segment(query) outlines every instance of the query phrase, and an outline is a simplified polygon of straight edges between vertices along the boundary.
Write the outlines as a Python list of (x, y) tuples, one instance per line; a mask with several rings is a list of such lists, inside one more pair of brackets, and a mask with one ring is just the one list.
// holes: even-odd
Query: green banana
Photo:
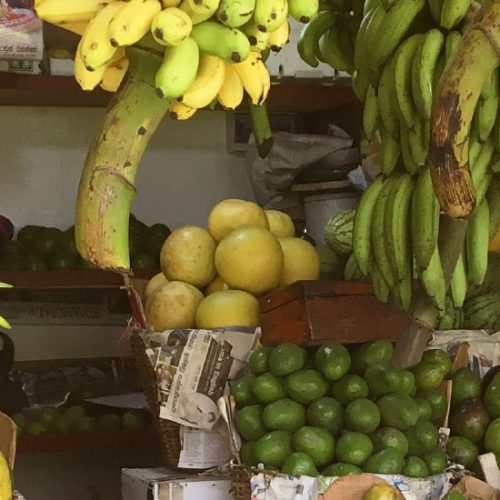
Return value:
[(332, 11), (326, 10), (318, 13), (318, 15), (305, 25), (301, 31), (297, 47), (299, 55), (303, 61), (312, 67), (317, 67), (319, 64), (317, 57), (318, 50), (322, 52), (318, 47), (319, 41), (323, 34), (329, 30), (334, 24), (338, 14)]
[(216, 15), (218, 21), (232, 28), (237, 28), (247, 23), (252, 17), (255, 7), (255, 0), (221, 0)]
[(390, 289), (382, 273), (378, 267), (377, 263), (374, 263), (371, 270), (372, 285), (373, 287), (374, 293), (378, 301), (382, 303), (387, 303), (389, 298), (390, 293)]
[(439, 224), (439, 205), (433, 187), (430, 171), (427, 167), (418, 177), (413, 195), (411, 217), (411, 228), (414, 254), (418, 270), (425, 270), (429, 265), (433, 254), (438, 242)]
[(480, 143), (478, 139), (477, 134), (475, 131), (475, 127), (471, 127), (471, 132), (469, 138), (469, 164), (471, 168), (473, 168), (480, 154), (483, 147), (483, 144)]
[(384, 182), (382, 177), (378, 177), (366, 190), (361, 197), (356, 211), (354, 223), (353, 236), (353, 253), (360, 269), (364, 275), (368, 275), (370, 268), (370, 264), (372, 260), (372, 254), (370, 233), (372, 225), (374, 207), (382, 189)]
[(480, 286), (483, 282), (487, 271), (488, 259), (489, 229), (489, 207), (486, 197), (476, 208), (470, 220), (466, 236), (466, 255), (469, 285), (475, 285)]
[(433, 80), (432, 83), (432, 88), (434, 89), (438, 88), (440, 80), (446, 65), (446, 61), (445, 54), (441, 53), (436, 63)]
[(344, 71), (352, 75), (354, 71), (353, 58), (353, 48), (350, 37), (349, 32), (339, 26), (335, 25), (326, 32), (322, 34), (318, 44), (320, 53), (325, 63), (326, 63), (338, 71)]
[(406, 0), (396, 2), (389, 12), (386, 13), (382, 22), (377, 31), (374, 30), (370, 41), (372, 41), (371, 52), (368, 62), (372, 70), (376, 71), (385, 64), (387, 60), (398, 46), (403, 38), (406, 34), (416, 17), (425, 6), (425, 0)]
[(458, 260), (452, 275), (450, 284), (451, 292), (453, 303), (456, 308), (461, 308), (464, 304), (467, 292), (468, 284), (464, 258), (462, 253)]
[(490, 215), (489, 230), (489, 237), (490, 241), (497, 233), (500, 228), (500, 184), (499, 179), (496, 179), (496, 182), (491, 182), (489, 189), (487, 193), (487, 197)]
[(263, 32), (259, 29), (257, 25), (253, 19), (252, 19), (240, 28), (242, 32), (246, 35), (250, 43), (251, 49), (253, 51), (261, 52), (266, 49), (269, 41), (270, 36), (270, 32)]
[(383, 175), (389, 177), (396, 167), (401, 154), (401, 149), (399, 141), (393, 139), (389, 133), (384, 127), (380, 127), (379, 133), (380, 137), (379, 164)]
[(498, 79), (495, 79), (495, 91), (489, 97), (485, 98), (481, 97), (478, 102), (476, 107), (474, 119), (478, 133), (479, 140), (484, 143), (489, 137), (492, 132), (497, 120), (499, 100), (499, 94)]
[(456, 31), (450, 31), (447, 36), (445, 44), (445, 52), (446, 60), (448, 61), (456, 49), (458, 45), (460, 42), (462, 36), (460, 32)]
[(397, 0), (381, 0), (381, 2), (383, 6), (385, 11), (388, 12), (393, 7)]
[(352, 88), (355, 95), (359, 101), (364, 102), (366, 98), (367, 92), (370, 85), (365, 73), (355, 70), (352, 76)]
[(410, 212), (412, 196), (414, 185), (413, 179), (407, 174), (403, 174), (396, 182), (392, 195), (388, 200), (384, 216), (384, 225), (387, 242), (386, 246), (390, 263), (392, 264), (393, 272), (396, 278), (396, 283), (400, 280), (406, 279), (411, 273), (412, 265), (410, 228), (408, 223)]
[(194, 81), (197, 74), (199, 62), (199, 51), (197, 43), (191, 38), (186, 38), (178, 46), (165, 48), (164, 58), (162, 63), (156, 74), (155, 81), (157, 92), (160, 96), (169, 99), (176, 99), (182, 96), (188, 89)]
[(468, 11), (472, 0), (444, 0), (443, 5), (441, 10), (440, 25), (446, 29), (450, 30), (460, 22), (464, 18)]
[(446, 286), (440, 254), (437, 246), (436, 245), (428, 267), (421, 272), (421, 282), (427, 294), (432, 300), (439, 311), (444, 312), (446, 299)]
[(433, 88), (434, 76), (436, 65), (444, 43), (444, 35), (437, 29), (432, 29), (424, 34), (418, 47), (416, 53), (412, 67), (412, 94), (417, 110), (424, 119), (429, 120), (431, 116), (432, 103), (433, 97)]
[(412, 176), (418, 173), (420, 169), (420, 166), (416, 164), (412, 157), (409, 140), (409, 131), (405, 124), (401, 123), (400, 133), (400, 137), (401, 155), (404, 166), (407, 173)]
[(381, 76), (378, 88), (378, 106), (380, 119), (383, 125), (393, 139), (397, 140), (399, 139), (400, 129), (399, 119), (395, 105), (395, 92), (393, 80), (394, 63), (394, 59), (390, 59), (385, 66)]
[(487, 99), (494, 96), (494, 95), (498, 95), (498, 83), (499, 71), (496, 67), (491, 73), (490, 77), (487, 80), (483, 86), (481, 93), (481, 99)]
[(472, 165), (471, 171), (473, 183), (477, 191), (480, 184), (483, 180), (488, 171), (488, 167), (489, 167), (492, 161), (494, 153), (494, 146), (493, 141), (488, 141), (482, 145), (481, 150), (476, 160)]
[(247, 58), (250, 52), (250, 43), (247, 37), (242, 32), (237, 29), (230, 28), (219, 23), (211, 21), (207, 21), (200, 24), (193, 26), (190, 37), (198, 44), (200, 51), (217, 57), (231, 63), (235, 63), (243, 61)]
[(415, 163), (421, 167), (425, 166), (427, 158), (429, 144), (430, 130), (430, 122), (418, 116), (415, 116), (414, 127), (409, 130), (409, 144), (412, 157)]
[(254, 12), (253, 16), (261, 31), (265, 31), (272, 32), (278, 29), (281, 24), (286, 20), (288, 12), (288, 4), (287, 0), (256, 0)]
[(373, 211), (370, 235), (372, 252), (374, 256), (372, 270), (376, 267), (383, 277), (389, 288), (392, 288), (395, 280), (389, 260), (388, 254), (385, 245), (386, 241), (385, 230), (385, 213), (388, 201), (392, 195), (399, 179), (399, 175), (394, 175), (384, 180), (382, 189), (376, 201)]
[(489, 173), (487, 173), (480, 183), (476, 191), (476, 202), (479, 204), (484, 200), (488, 190), (491, 182), (493, 178), (493, 174)]
[(408, 128), (412, 128), (414, 124), (414, 118), (415, 112), (411, 89), (412, 71), (412, 63), (417, 49), (422, 38), (422, 34), (416, 34), (407, 39), (398, 49), (395, 55), (394, 70), (394, 84), (397, 106), (401, 120), (405, 123)]
[(440, 23), (441, 17), (441, 12), (443, 4), (443, 0), (427, 0), (428, 5), (432, 16), (434, 20), (438, 23)]
[(365, 0), (363, 10), (363, 16), (365, 16), (376, 7), (381, 3), (381, 0)]
[(307, 23), (313, 18), (317, 15), (319, 6), (318, 0), (288, 0), (288, 11), (291, 16), (297, 21), (303, 23)]
[(378, 108), (378, 102), (376, 92), (373, 86), (370, 85), (367, 92), (363, 112), (363, 130), (366, 138), (369, 142), (373, 139), (378, 126), (379, 113)]
[(404, 312), (409, 313), (411, 308), (412, 294), (412, 284), (411, 273), (408, 273), (405, 277), (399, 280), (394, 286), (392, 292), (393, 297), (395, 302), (399, 309)]

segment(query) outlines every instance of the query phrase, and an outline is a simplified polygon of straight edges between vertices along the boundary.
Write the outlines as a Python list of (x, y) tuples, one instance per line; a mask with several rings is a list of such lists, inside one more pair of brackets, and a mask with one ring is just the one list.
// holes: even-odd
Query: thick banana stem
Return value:
[(101, 268), (123, 271), (128, 271), (130, 267), (128, 236), (129, 215), (131, 205), (136, 193), (135, 178), (139, 163), (150, 140), (169, 107), (168, 101), (158, 97), (155, 90), (154, 77), (162, 59), (156, 55), (141, 49), (129, 49), (127, 54), (130, 62), (128, 78), (120, 90), (116, 93), (107, 110), (101, 129), (89, 150), (81, 177), (78, 194), (76, 211), (75, 234), (78, 251), (84, 259)]
[(470, 30), (465, 33), (454, 55), (445, 69), (432, 110), (432, 129), (428, 160), (432, 175), (434, 187), (442, 209), (448, 215), (453, 218), (465, 219), (471, 215), (475, 206), (475, 191), (470, 171), (468, 139), (473, 115), (485, 81), (499, 63), (500, 49), (500, 0), (491, 0), (483, 6)]
[(271, 151), (273, 144), (272, 132), (265, 103), (258, 105), (254, 105), (249, 98), (249, 102), (253, 133), (255, 138), (258, 153), (261, 158), (265, 158)]

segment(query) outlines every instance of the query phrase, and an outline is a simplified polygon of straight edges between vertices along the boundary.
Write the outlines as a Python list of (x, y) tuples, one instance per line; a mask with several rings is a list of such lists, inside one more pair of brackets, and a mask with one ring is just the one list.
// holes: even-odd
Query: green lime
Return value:
[(432, 450), (437, 446), (439, 434), (437, 428), (433, 423), (426, 420), (419, 420), (416, 424), (405, 432), (408, 441), (409, 451), (410, 455), (414, 455), (421, 456), (425, 453)]
[(404, 433), (396, 429), (388, 427), (383, 427), (379, 429), (372, 435), (372, 439), (374, 446), (375, 451), (381, 451), (386, 448), (391, 447), (401, 452), (405, 457), (408, 452), (408, 441)]
[(380, 340), (361, 345), (352, 352), (351, 358), (352, 362), (351, 367), (351, 372), (359, 375), (363, 375), (368, 367), (375, 364), (384, 363), (388, 363), (391, 361), (393, 353), (393, 346), (391, 342), (383, 340)]
[(257, 401), (255, 397), (252, 392), (253, 377), (246, 376), (235, 381), (231, 384), (231, 393), (238, 407), (242, 407), (257, 404)]
[(443, 497), (443, 500), (468, 500), (468, 498), (461, 493), (457, 491), (452, 491), (448, 493)]
[(316, 371), (312, 370), (301, 370), (290, 375), (286, 379), (285, 385), (289, 396), (296, 401), (302, 404), (308, 404), (326, 395), (329, 387), (322, 375)]
[(415, 425), (419, 417), (418, 405), (410, 397), (397, 394), (390, 394), (383, 397), (377, 401), (377, 405), (380, 411), (381, 419), (382, 424), (387, 427), (392, 427), (402, 431), (406, 430)]
[(7, 271), (14, 271), (25, 270), (26, 268), (23, 257), (20, 255), (18, 256), (8, 256), (0, 258), (0, 269)]
[[(120, 429), (121, 425), (121, 420), (119, 416), (114, 414), (105, 414), (98, 418), (96, 424), (96, 430), (100, 432), (111, 432)], [(82, 418), (80, 416), (76, 418)]]
[(357, 475), (362, 473), (362, 470), (358, 467), (352, 464), (338, 462), (340, 463), (335, 463), (329, 466), (323, 470), (322, 475), (326, 477), (341, 477), (349, 475)]
[(5, 258), (21, 258), (24, 254), (26, 248), (30, 248), (23, 244), (19, 241), (13, 240), (9, 240), (0, 247), (0, 254)]
[(335, 447), (335, 442), (333, 437), (327, 430), (317, 427), (305, 426), (298, 430), (297, 430), (293, 436), (293, 446), (295, 450), (304, 452), (310, 456), (316, 466), (321, 466), (329, 463), (333, 460)]
[(426, 420), (431, 420), (432, 418), (432, 407), (429, 401), (425, 399), (416, 397), (414, 400), (417, 403), (418, 407), (419, 415), (419, 419)]
[(131, 266), (133, 270), (150, 270), (157, 269), (159, 266), (157, 259), (151, 255), (147, 253), (139, 253), (141, 254), (134, 255), (131, 261)]
[(252, 406), (247, 406), (237, 411), (235, 415), (235, 427), (242, 437), (247, 441), (254, 441), (266, 434), (266, 429), (263, 422), (262, 415), (262, 408), (257, 405)]
[(346, 426), (349, 430), (361, 432), (367, 434), (374, 432), (380, 424), (380, 412), (376, 404), (368, 399), (364, 398), (353, 400), (346, 408), (344, 414), (344, 421)]
[(348, 405), (353, 400), (361, 398), (367, 398), (369, 394), (368, 385), (364, 379), (357, 375), (348, 374), (344, 376), (333, 385), (331, 392), (334, 398), (344, 405)]
[(76, 262), (75, 258), (71, 255), (63, 251), (59, 251), (50, 257), (49, 262), (49, 268), (53, 270), (70, 270), (76, 268)]
[(412, 369), (415, 379), (415, 384), (418, 390), (433, 390), (438, 388), (443, 382), (446, 372), (442, 364), (434, 362), (421, 362), (414, 367)]
[(500, 418), (497, 418), (490, 423), (486, 431), (484, 438), (484, 445), (485, 449), (489, 452), (493, 452), (496, 456), (498, 461), (500, 454)]
[(258, 401), (264, 404), (268, 404), (274, 401), (285, 398), (286, 394), (281, 380), (270, 373), (266, 373), (253, 379), (252, 386), (251, 385), (252, 392)]
[(429, 471), (429, 475), (435, 475), (440, 474), (444, 472), (447, 466), (447, 460), (446, 453), (442, 448), (436, 447), (435, 449), (428, 452), (424, 454), (423, 458), (427, 466)]
[(487, 409), (492, 419), (499, 418), (500, 416), (500, 373), (496, 373), (491, 381), (487, 387), (484, 396), (484, 401)]
[(26, 225), (19, 230), (17, 236), (17, 240), (25, 246), (28, 247), (33, 246), (41, 234), (43, 229), (39, 226), (31, 225)]
[(371, 456), (367, 461), (364, 467), (365, 472), (380, 474), (401, 474), (404, 464), (404, 455), (398, 450), (389, 447)]
[(248, 363), (250, 370), (254, 375), (258, 376), (263, 374), (269, 371), (269, 358), (272, 348), (270, 347), (260, 347), (254, 350), (250, 356)]
[(48, 269), (48, 266), (45, 259), (41, 256), (36, 254), (30, 254), (25, 257), (24, 261), (24, 265), (27, 270), (34, 271), (44, 271)]
[(322, 428), (328, 431), (334, 435), (338, 435), (342, 429), (343, 423), (343, 408), (339, 402), (332, 398), (327, 397), (323, 397), (312, 402), (307, 409), (307, 422), (310, 426)]
[(336, 381), (341, 379), (349, 370), (351, 363), (349, 352), (346, 347), (341, 344), (332, 342), (319, 348), (316, 352), (315, 357), (315, 363), (316, 367), (328, 381)]
[(288, 457), (282, 467), (281, 471), (286, 474), (295, 475), (302, 475), (307, 476), (314, 477), (318, 476), (318, 471), (315, 465), (313, 460), (310, 456), (303, 452), (294, 452)]
[[(431, 421), (441, 421), (444, 417), (446, 413), (447, 409), (447, 403), (446, 396), (441, 392), (437, 390), (429, 390), (425, 391), (420, 391), (417, 393), (417, 397), (428, 401), (431, 407)], [(417, 399), (414, 400), (418, 403)]]
[(249, 441), (242, 445), (240, 450), (240, 454), (241, 460), (243, 464), (251, 467), (257, 465), (257, 459), (255, 453), (257, 443), (254, 441)]
[(363, 464), (373, 452), (373, 443), (367, 435), (357, 432), (351, 432), (347, 431), (341, 435), (336, 444), (336, 459), (343, 462), (355, 465)]
[(96, 422), (94, 418), (86, 416), (82, 416), (75, 419), (74, 423), (74, 427), (77, 433), (87, 433), (94, 432), (96, 426)]
[(46, 427), (41, 424), (41, 423), (36, 421), (32, 421), (27, 423), (24, 429), (24, 433), (33, 436), (39, 436), (47, 431)]
[(61, 243), (61, 239), (62, 231), (56, 228), (43, 228), (37, 238), (33, 243), (32, 248), (35, 253), (43, 257), (47, 258), (57, 252), (59, 248)]
[(283, 465), (292, 452), (292, 438), (291, 434), (285, 431), (272, 431), (261, 437), (257, 442), (255, 448), (255, 456), (257, 460), (257, 463), (263, 463), (266, 469), (270, 466), (279, 468)]
[(461, 368), (452, 375), (452, 388), (451, 403), (452, 407), (458, 407), (466, 400), (477, 398), (481, 396), (481, 381), (478, 375), (468, 368)]
[(271, 372), (276, 376), (287, 376), (303, 368), (306, 358), (306, 351), (295, 344), (289, 343), (284, 343), (274, 348), (271, 352), (269, 358), (269, 367)]
[(452, 366), (452, 361), (447, 353), (440, 349), (430, 349), (423, 353), (421, 361), (424, 363), (430, 362), (431, 363), (436, 363), (441, 365), (445, 376), (446, 376), (450, 373)]
[(301, 427), (305, 425), (306, 419), (304, 407), (298, 403), (290, 399), (284, 398), (271, 403), (264, 408), (263, 413), (263, 422), (267, 429), (272, 430), (282, 430), (290, 432), (294, 432)]
[(463, 465), (466, 468), (470, 470), (476, 462), (479, 452), (477, 446), (470, 440), (466, 438), (458, 436), (452, 436), (448, 441), (446, 451), (449, 459), (451, 463), (455, 463)]
[(411, 456), (406, 459), (401, 473), (405, 476), (415, 478), (424, 478), (429, 476), (429, 471), (426, 464), (424, 460), (419, 457), (415, 456)]

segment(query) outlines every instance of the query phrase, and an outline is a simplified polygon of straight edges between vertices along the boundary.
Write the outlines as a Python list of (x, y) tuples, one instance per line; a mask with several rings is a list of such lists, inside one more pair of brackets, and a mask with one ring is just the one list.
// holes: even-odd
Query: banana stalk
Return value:
[(130, 268), (128, 234), (129, 215), (132, 202), (136, 195), (135, 178), (140, 161), (149, 142), (169, 107), (169, 100), (160, 99), (156, 93), (154, 80), (156, 72), (162, 61), (161, 57), (150, 51), (135, 47), (126, 51), (130, 62), (128, 76), (122, 87), (115, 95), (109, 105), (101, 128), (87, 155), (79, 186), (76, 211), (75, 235), (78, 251), (85, 260), (100, 268), (127, 272)]
[(433, 105), (431, 122), (432, 129), (428, 160), (432, 175), (434, 187), (442, 209), (448, 215), (453, 218), (464, 219), (470, 217), (475, 207), (476, 196), (470, 170), (468, 138), (475, 109), (484, 84), (491, 74), (492, 70), (499, 64), (500, 48), (500, 0), (491, 0), (484, 4), (475, 22), (462, 38), (455, 54), (446, 67)]
[(273, 137), (266, 106), (265, 104), (258, 105), (254, 105), (249, 97), (248, 101), (250, 108), (250, 113), (252, 124), (253, 133), (255, 138), (258, 154), (263, 160), (270, 152), (273, 145)]

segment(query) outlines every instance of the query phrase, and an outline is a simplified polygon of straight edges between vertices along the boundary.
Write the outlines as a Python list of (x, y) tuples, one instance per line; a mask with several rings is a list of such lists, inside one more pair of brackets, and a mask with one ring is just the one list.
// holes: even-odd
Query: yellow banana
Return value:
[(56, 24), (73, 23), (88, 22), (94, 16), (96, 12), (115, 0), (45, 0), (36, 6), (36, 12), (39, 18), (50, 23)]
[(209, 105), (217, 96), (224, 82), (225, 70), (224, 61), (218, 57), (205, 54), (201, 55), (197, 76), (194, 81), (180, 100), (187, 107), (199, 109)]
[(253, 104), (257, 105), (265, 100), (268, 91), (270, 87), (270, 77), (259, 53), (255, 52), (251, 52), (247, 59), (240, 63), (233, 64), (233, 66), (241, 80), (246, 92), (248, 93), (251, 98)]
[(204, 22), (211, 18), (216, 12), (219, 6), (220, 0), (182, 0), (179, 6), (179, 8), (185, 11), (190, 17), (192, 21), (193, 25), (199, 24)]
[(270, 32), (262, 32), (257, 25), (253, 19), (252, 19), (240, 28), (242, 32), (246, 35), (250, 43), (251, 49), (253, 51), (261, 52), (267, 48), (270, 36)]
[(109, 32), (111, 43), (115, 46), (128, 46), (132, 45), (141, 39), (150, 29), (153, 19), (161, 10), (161, 3), (157, 0), (130, 0), (124, 8), (114, 17), (109, 26)]
[(254, 12), (254, 19), (261, 31), (265, 31), (272, 32), (278, 29), (281, 24), (286, 20), (288, 12), (288, 4), (287, 0), (256, 0)]
[(75, 56), (74, 64), (75, 78), (83, 90), (90, 91), (95, 89), (99, 85), (103, 78), (107, 67), (125, 56), (124, 48), (117, 50), (113, 58), (108, 63), (93, 71), (89, 71), (86, 67), (80, 53), (80, 49), (81, 41), (79, 42)]
[(126, 74), (128, 68), (129, 62), (127, 56), (118, 61), (106, 67), (103, 76), (100, 86), (103, 90), (110, 92), (116, 92), (120, 86)]
[[(7, 329), (11, 329), (11, 327), (9, 323), (4, 317), (0, 315), (0, 328)], [(0, 289), (4, 288), (12, 288), (12, 285), (2, 282), (0, 282)], [(10, 486), (10, 482), (7, 482), (11, 479), (9, 478), (4, 478), (6, 483)], [(7, 493), (10, 494), (10, 491), (7, 487)], [(2, 481), (0, 481), (0, 486), (2, 483)], [(2, 497), (1, 494), (0, 494), (0, 498)], [(0, 489), (0, 493), (1, 493), (1, 487)], [(0, 460), (1, 462), (1, 458), (0, 456)], [(1, 456), (1, 451), (0, 454)]]
[(161, 0), (162, 5), (164, 9), (171, 7), (177, 7), (181, 2), (181, 0)]
[(218, 101), (225, 109), (236, 109), (242, 101), (244, 96), (244, 87), (237, 73), (232, 64), (225, 63), (225, 75), (224, 82), (218, 94)]
[(268, 41), (268, 46), (273, 52), (278, 52), (288, 43), (290, 35), (290, 26), (288, 20), (284, 21), (278, 29), (270, 34)]
[(110, 43), (108, 31), (109, 26), (114, 17), (128, 4), (122, 1), (117, 1), (108, 5), (97, 13), (88, 24), (86, 29), (82, 37), (80, 48), (80, 54), (85, 65), (90, 71), (95, 70), (110, 60), (118, 49)]
[(151, 27), (151, 32), (155, 41), (161, 45), (170, 46), (174, 46), (178, 45), (190, 35), (193, 26), (190, 16), (184, 11), (176, 7), (172, 7), (163, 10), (154, 17)]
[(58, 24), (58, 26), (66, 30), (74, 33), (79, 35), (83, 35), (87, 26), (88, 22), (64, 22), (66, 23)]
[(190, 118), (197, 112), (197, 108), (191, 108), (178, 101), (172, 101), (170, 108), (170, 117), (175, 120), (180, 120), (178, 121), (186, 120)]

